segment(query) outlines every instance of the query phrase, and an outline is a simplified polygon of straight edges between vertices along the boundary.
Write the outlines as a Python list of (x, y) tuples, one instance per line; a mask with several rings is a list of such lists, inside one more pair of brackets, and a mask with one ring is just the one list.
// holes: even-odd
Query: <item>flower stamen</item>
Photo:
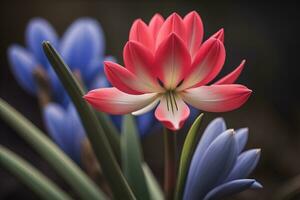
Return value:
[(165, 96), (167, 103), (167, 109), (169, 112), (170, 108), (171, 108), (173, 115), (174, 113), (176, 108), (177, 112), (179, 110), (178, 107), (176, 100), (175, 94), (174, 91), (170, 90), (166, 92), (166, 98)]

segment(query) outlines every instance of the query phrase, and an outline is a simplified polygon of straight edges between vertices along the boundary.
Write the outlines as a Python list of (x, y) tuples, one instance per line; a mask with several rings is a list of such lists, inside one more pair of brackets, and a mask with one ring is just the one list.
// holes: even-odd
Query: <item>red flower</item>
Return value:
[(182, 19), (178, 14), (174, 13), (165, 20), (158, 13), (153, 17), (148, 25), (144, 23), (141, 19), (136, 20), (133, 24), (130, 31), (129, 40), (125, 46), (123, 54), (125, 67), (112, 62), (105, 62), (105, 72), (108, 79), (114, 87), (94, 90), (85, 95), (85, 99), (98, 110), (113, 114), (141, 114), (151, 110), (156, 106), (155, 116), (160, 121), (168, 128), (174, 130), (180, 129), (184, 122), (188, 118), (190, 111), (186, 103), (201, 110), (212, 112), (224, 112), (239, 108), (247, 100), (251, 93), (249, 89), (243, 85), (233, 84), (241, 72), (244, 65), (244, 60), (237, 69), (222, 79), (211, 85), (207, 85), (218, 75), (223, 66), (225, 59), (225, 49), (223, 44), (224, 36), (223, 28), (203, 43), (202, 44), (203, 32), (203, 27), (201, 19), (197, 13), (193, 11), (188, 14)]

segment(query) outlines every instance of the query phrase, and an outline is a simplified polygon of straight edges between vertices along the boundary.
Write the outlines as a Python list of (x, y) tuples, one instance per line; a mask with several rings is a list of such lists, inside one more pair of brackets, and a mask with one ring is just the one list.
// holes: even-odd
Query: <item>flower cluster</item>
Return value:
[(153, 17), (148, 25), (144, 23), (141, 19), (136, 20), (133, 24), (130, 31), (129, 39), (124, 48), (123, 55), (125, 67), (119, 65), (113, 62), (105, 62), (104, 70), (107, 77), (110, 82), (114, 87), (108, 88), (102, 88), (90, 91), (84, 98), (97, 109), (112, 114), (124, 114), (131, 113), (135, 115), (139, 115), (148, 112), (157, 106), (155, 113), (155, 117), (167, 127), (172, 130), (176, 130), (180, 129), (190, 114), (190, 110), (187, 104), (204, 111), (215, 112), (223, 112), (236, 109), (246, 102), (252, 91), (245, 86), (237, 84), (233, 84), (244, 66), (244, 60), (237, 69), (222, 79), (212, 84), (210, 84), (219, 73), (223, 66), (225, 59), (225, 49), (223, 44), (224, 36), (223, 29), (222, 29), (202, 43), (203, 33), (203, 26), (200, 16), (195, 12), (190, 12), (182, 19), (178, 14), (174, 13), (165, 20), (158, 13)]
[(34, 77), (34, 73), (37, 68), (42, 68), (46, 73), (49, 79), (52, 95), (54, 96), (54, 100), (64, 105), (68, 105), (69, 99), (60, 82), (46, 58), (41, 45), (43, 41), (50, 41), (59, 51), (65, 61), (70, 67), (71, 71), (78, 73), (84, 85), (87, 89), (91, 89), (106, 86), (108, 85), (102, 71), (103, 60), (114, 60), (111, 56), (105, 57), (104, 54), (105, 42), (102, 29), (98, 22), (89, 18), (82, 18), (75, 21), (65, 32), (61, 39), (59, 39), (57, 34), (49, 22), (40, 18), (35, 18), (30, 21), (27, 27), (25, 36), (26, 40), (26, 48), (16, 44), (12, 45), (8, 50), (8, 56), (11, 66), (12, 71), (20, 85), (22, 87), (29, 93), (36, 95), (37, 91), (37, 83)]

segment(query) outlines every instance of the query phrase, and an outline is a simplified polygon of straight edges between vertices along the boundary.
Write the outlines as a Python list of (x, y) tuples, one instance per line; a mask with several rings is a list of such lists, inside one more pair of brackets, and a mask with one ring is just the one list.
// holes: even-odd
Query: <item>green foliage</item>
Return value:
[(0, 100), (0, 117), (5, 121), (25, 140), (45, 159), (50, 163), (53, 167), (65, 180), (82, 199), (91, 200), (99, 200), (106, 199), (104, 194), (86, 175), (71, 159), (66, 155), (42, 132), (27, 119), (1, 99)]
[(63, 191), (50, 180), (42, 174), (35, 168), (30, 164), (6, 148), (0, 145), (0, 164), (14, 175), (20, 179), (24, 184), (35, 192), (40, 198), (48, 200), (71, 200), (72, 198), (67, 194)]

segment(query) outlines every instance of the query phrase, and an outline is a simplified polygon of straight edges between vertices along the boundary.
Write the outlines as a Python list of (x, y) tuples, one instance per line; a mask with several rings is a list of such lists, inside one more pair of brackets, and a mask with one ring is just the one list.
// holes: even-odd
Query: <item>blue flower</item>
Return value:
[(76, 110), (71, 102), (66, 109), (60, 105), (56, 103), (50, 103), (43, 108), (43, 116), (46, 127), (50, 135), (58, 146), (75, 161), (80, 165), (81, 157), (81, 153), (82, 142), (85, 137), (85, 132), (83, 128)]
[(16, 44), (12, 45), (8, 50), (8, 56), (13, 73), (20, 85), (22, 87), (31, 94), (36, 95), (37, 90), (36, 81), (34, 80), (33, 73), (36, 68), (41, 67), (46, 71), (50, 80), (54, 100), (64, 105), (68, 105), (69, 101), (68, 97), (63, 88), (58, 78), (49, 64), (45, 56), (41, 45), (43, 41), (48, 40), (56, 47), (65, 61), (73, 72), (79, 73), (86, 88), (89, 90), (99, 87), (106, 81), (103, 71), (103, 60), (114, 60), (113, 57), (104, 55), (105, 45), (104, 35), (100, 25), (96, 20), (89, 18), (81, 18), (75, 21), (66, 31), (60, 40), (52, 26), (45, 19), (35, 18), (29, 22), (26, 31), (26, 48)]
[(226, 124), (222, 118), (217, 118), (210, 123), (204, 132), (200, 141), (199, 142), (192, 159), (187, 177), (184, 194), (184, 200), (196, 200), (201, 199), (208, 200), (224, 198), (250, 188), (262, 188), (262, 185), (253, 179), (247, 179), (247, 178), (257, 165), (260, 155), (260, 149), (253, 149), (242, 152), (243, 148), (244, 148), (248, 138), (248, 129), (246, 128), (240, 129), (235, 132), (234, 130), (230, 129), (226, 130)]

